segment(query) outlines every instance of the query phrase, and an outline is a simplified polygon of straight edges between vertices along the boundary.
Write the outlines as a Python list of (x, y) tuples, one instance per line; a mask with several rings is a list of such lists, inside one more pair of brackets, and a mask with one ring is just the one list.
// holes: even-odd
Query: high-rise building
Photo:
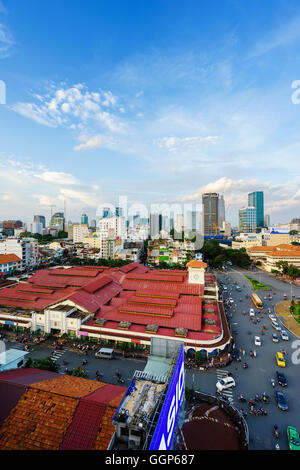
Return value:
[(73, 227), (73, 236), (72, 236), (74, 244), (75, 243), (82, 243), (83, 238), (87, 237), (89, 234), (88, 224), (74, 224)]
[(159, 235), (159, 214), (157, 213), (154, 213), (150, 214), (150, 234), (151, 238), (154, 238)]
[(218, 228), (219, 218), (219, 194), (215, 193), (206, 193), (202, 195), (202, 199), (203, 209), (202, 208), (203, 225), (202, 223), (204, 235), (217, 235), (219, 232)]
[(264, 217), (264, 227), (268, 228), (269, 226), (270, 228), (270, 215), (267, 215), (267, 213)]
[(92, 219), (90, 223), (90, 227), (93, 229), (96, 229), (97, 223), (95, 219)]
[(64, 227), (65, 223), (64, 213), (57, 212), (51, 217), (50, 224), (50, 228), (55, 229), (59, 231), (64, 231)]
[(45, 216), (39, 215), (34, 215), (34, 222), (37, 223), (41, 223), (44, 229), (46, 226), (46, 221)]
[(27, 231), (31, 232), (32, 234), (36, 234), (43, 235), (43, 226), (41, 222), (34, 222), (27, 225)]
[(102, 210), (102, 215), (101, 213), (100, 218), (108, 218), (112, 217), (112, 212), (110, 208), (108, 207), (104, 207)]
[(265, 227), (264, 226), (264, 196), (263, 191), (257, 191), (248, 194), (248, 207), (255, 207), (256, 211), (256, 229)]
[(225, 203), (223, 195), (221, 195), (220, 197), (219, 195), (218, 206), (218, 226), (220, 229), (220, 227), (224, 220), (225, 222)]
[(120, 207), (116, 207), (115, 214), (117, 217), (121, 217), (123, 214), (123, 209)]
[(84, 225), (88, 225), (88, 216), (86, 214), (82, 214), (81, 219), (81, 224)]
[(239, 230), (241, 233), (250, 232), (255, 232), (256, 228), (256, 208), (254, 207), (244, 207), (239, 210)]

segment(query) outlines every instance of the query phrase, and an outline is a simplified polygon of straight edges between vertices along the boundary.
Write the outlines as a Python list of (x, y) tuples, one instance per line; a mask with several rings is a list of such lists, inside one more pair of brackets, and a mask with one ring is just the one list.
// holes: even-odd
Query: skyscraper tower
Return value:
[(86, 214), (82, 214), (81, 219), (81, 225), (88, 225), (88, 216)]
[(220, 229), (219, 225), (225, 218), (225, 206), (224, 197), (219, 195), (218, 193), (206, 193), (202, 195), (202, 201), (203, 207), (202, 211), (203, 225), (203, 229), (204, 235), (218, 235)]
[(39, 215), (34, 215), (34, 222), (37, 223), (41, 223), (44, 229), (46, 226), (46, 221), (45, 216)]
[(265, 224), (264, 223), (264, 196), (263, 191), (257, 191), (248, 194), (248, 206), (251, 207), (255, 207), (256, 211), (256, 228), (263, 228)]

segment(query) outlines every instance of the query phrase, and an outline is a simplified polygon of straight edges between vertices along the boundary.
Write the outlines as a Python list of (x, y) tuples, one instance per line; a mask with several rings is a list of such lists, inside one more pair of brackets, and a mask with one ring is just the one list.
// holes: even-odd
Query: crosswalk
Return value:
[(24, 344), (15, 342), (13, 343), (9, 343), (7, 344), (6, 342), (6, 346), (13, 349), (24, 350)]
[(54, 351), (51, 355), (52, 361), (55, 362), (60, 359), (65, 352), (64, 350), (57, 350), (59, 351)]
[[(224, 390), (221, 392), (221, 396), (225, 397), (231, 403), (235, 402), (234, 401), (232, 389), (226, 389), (228, 390)], [(220, 369), (216, 369), (217, 381), (227, 376), (228, 375), (227, 371)]]

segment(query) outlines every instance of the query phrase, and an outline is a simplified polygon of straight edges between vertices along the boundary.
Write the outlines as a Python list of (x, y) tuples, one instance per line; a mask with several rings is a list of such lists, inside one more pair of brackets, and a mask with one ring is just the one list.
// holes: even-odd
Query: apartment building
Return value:
[(82, 243), (84, 238), (89, 236), (89, 229), (87, 224), (74, 224), (73, 227), (73, 242), (76, 243)]
[(0, 254), (13, 254), (20, 258), (22, 267), (35, 266), (38, 262), (39, 257), (38, 250), (38, 243), (36, 239), (30, 238), (16, 239), (18, 238), (8, 238), (0, 241)]

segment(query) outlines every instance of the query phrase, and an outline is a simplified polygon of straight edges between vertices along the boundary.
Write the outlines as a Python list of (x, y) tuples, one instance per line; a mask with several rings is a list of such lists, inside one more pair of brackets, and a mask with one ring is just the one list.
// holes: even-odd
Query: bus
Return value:
[(253, 293), (251, 296), (251, 298), (254, 304), (257, 309), (263, 309), (263, 303), (260, 298), (259, 298), (257, 294)]

